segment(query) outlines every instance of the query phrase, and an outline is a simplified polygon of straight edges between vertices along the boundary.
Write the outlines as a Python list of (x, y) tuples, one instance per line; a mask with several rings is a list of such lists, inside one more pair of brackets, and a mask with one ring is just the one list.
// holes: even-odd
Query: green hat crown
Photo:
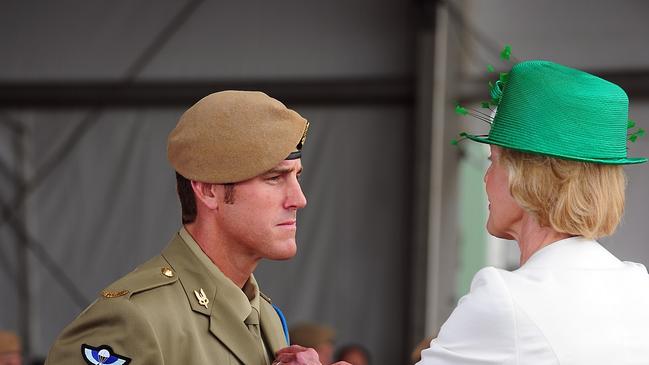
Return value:
[[(627, 129), (633, 126), (628, 119), (628, 99), (626, 94), (619, 86), (588, 73), (548, 61), (532, 60), (516, 64), (507, 75), (506, 81), (497, 87), (503, 94), (498, 96), (498, 106), (488, 137), (465, 134), (466, 138), (479, 142), (491, 144), (522, 151), (581, 161), (609, 164), (632, 164), (646, 162), (647, 158), (627, 158)], [(629, 138), (633, 141), (645, 131), (640, 130)]]

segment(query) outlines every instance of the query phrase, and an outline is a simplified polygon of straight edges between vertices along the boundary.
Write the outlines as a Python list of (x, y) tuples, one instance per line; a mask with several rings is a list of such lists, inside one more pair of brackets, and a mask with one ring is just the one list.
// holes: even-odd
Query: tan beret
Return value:
[(264, 93), (255, 91), (223, 91), (208, 95), (199, 101), (185, 112), (168, 138), (167, 152), (169, 161), (179, 174), (191, 180), (212, 183), (232, 183), (247, 180), (271, 169), (301, 147), (306, 137), (308, 122), (297, 113)]
[(302, 323), (291, 327), (289, 334), (291, 343), (307, 347), (315, 348), (322, 344), (334, 341), (335, 335), (334, 330), (327, 326), (311, 323)]
[(15, 352), (21, 352), (21, 345), (19, 337), (15, 333), (7, 331), (0, 331), (0, 354), (4, 353)]

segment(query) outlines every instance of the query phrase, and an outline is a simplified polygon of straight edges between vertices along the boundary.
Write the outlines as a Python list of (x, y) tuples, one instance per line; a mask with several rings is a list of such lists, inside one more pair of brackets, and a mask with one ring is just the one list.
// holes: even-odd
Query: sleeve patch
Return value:
[(81, 351), (83, 358), (87, 364), (92, 365), (126, 365), (130, 363), (131, 359), (127, 357), (118, 354), (114, 352), (110, 346), (106, 345), (102, 345), (98, 347), (94, 347), (86, 344), (81, 344)]

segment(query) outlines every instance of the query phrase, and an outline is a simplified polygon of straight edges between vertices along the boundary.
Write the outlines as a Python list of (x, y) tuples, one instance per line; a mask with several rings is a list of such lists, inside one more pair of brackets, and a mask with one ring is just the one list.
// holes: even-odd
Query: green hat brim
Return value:
[(534, 154), (538, 154), (558, 158), (586, 162), (615, 165), (620, 165), (637, 164), (647, 162), (648, 158), (607, 158), (609, 159), (601, 158), (593, 158), (570, 156), (561, 155), (544, 152), (541, 152), (523, 148), (499, 141), (494, 141), (487, 136), (485, 137), (476, 135), (466, 134), (465, 137), (476, 142), (495, 145), (519, 151)]

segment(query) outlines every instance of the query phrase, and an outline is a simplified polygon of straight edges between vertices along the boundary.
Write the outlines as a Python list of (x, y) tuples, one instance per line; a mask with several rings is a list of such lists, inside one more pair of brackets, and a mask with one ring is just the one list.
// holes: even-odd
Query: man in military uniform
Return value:
[[(50, 350), (46, 364), (202, 364), (270, 365), (279, 350), (287, 346), (286, 327), (281, 314), (261, 292), (252, 274), (260, 259), (284, 260), (296, 255), (296, 211), (307, 204), (298, 180), (302, 169), (300, 152), (306, 137), (308, 122), (297, 113), (261, 92), (223, 91), (205, 97), (185, 112), (168, 138), (168, 158), (177, 173), (177, 186), (182, 208), (183, 225), (160, 255), (153, 258), (102, 291), (101, 296), (64, 329)], [(275, 362), (299, 363), (314, 362), (313, 350), (293, 347), (281, 350)]]

